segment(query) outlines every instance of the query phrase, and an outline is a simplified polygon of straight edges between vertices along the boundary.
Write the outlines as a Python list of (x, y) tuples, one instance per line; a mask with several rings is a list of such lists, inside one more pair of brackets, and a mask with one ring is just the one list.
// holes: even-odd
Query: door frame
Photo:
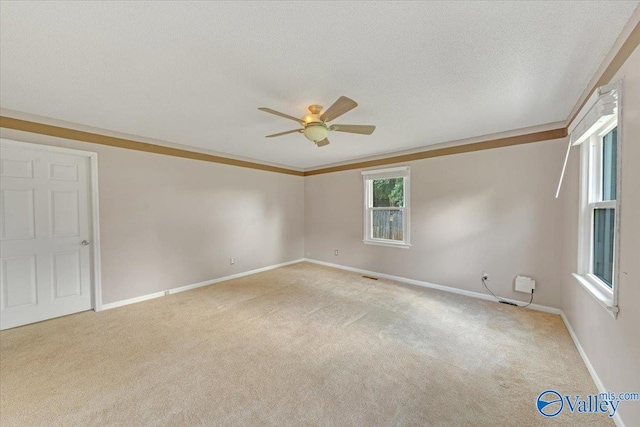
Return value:
[(97, 312), (102, 310), (101, 271), (99, 220), (98, 174), (98, 153), (94, 152), (74, 149), (56, 146), (45, 145), (8, 139), (0, 138), (0, 147), (54, 153), (65, 154), (85, 157), (89, 159), (89, 183), (88, 188), (90, 192), (89, 197), (90, 202), (89, 207), (90, 211), (89, 214), (92, 243), (90, 246), (91, 259), (90, 263), (91, 267), (91, 298), (93, 310)]

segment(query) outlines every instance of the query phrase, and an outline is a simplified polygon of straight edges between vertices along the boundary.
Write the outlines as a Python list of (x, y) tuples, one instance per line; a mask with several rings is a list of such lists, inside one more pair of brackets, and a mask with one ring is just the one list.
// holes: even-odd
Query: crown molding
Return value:
[(471, 143), (427, 150), (414, 153), (346, 164), (344, 165), (305, 171), (303, 176), (308, 176), (357, 169), (402, 163), (430, 158), (498, 148), (529, 143), (559, 139), (567, 136), (566, 128), (561, 128), (495, 139), (491, 139), (480, 142)]
[(0, 115), (0, 127), (10, 129), (61, 138), (109, 146), (190, 159), (273, 172), (299, 176), (304, 176), (302, 171), (243, 160), (184, 149), (138, 141), (131, 139), (112, 136), (30, 121)]
[(479, 143), (491, 140), (520, 136), (531, 133), (535, 133), (564, 127), (564, 121), (560, 122), (556, 122), (530, 127), (490, 134), (482, 135), (439, 143), (424, 145), (404, 150), (393, 150), (369, 156), (360, 157), (338, 162), (313, 166), (306, 168), (304, 172), (309, 172), (320, 169), (324, 169), (343, 166), (351, 164), (384, 159), (391, 157), (409, 155), (437, 149), (453, 147), (468, 144)]

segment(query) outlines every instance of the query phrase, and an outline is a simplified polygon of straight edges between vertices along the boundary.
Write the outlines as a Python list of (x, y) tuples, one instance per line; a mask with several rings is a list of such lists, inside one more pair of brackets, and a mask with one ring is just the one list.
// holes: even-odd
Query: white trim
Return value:
[[(424, 287), (442, 291), (471, 297), (491, 301), (495, 301), (494, 297), (490, 295), (482, 293), (431, 283), (403, 277), (390, 275), (372, 271), (355, 268), (337, 264), (305, 258), (304, 261), (325, 266), (366, 275)], [(528, 309), (559, 315), (562, 311), (557, 308), (536, 304), (531, 304)], [(513, 300), (501, 298), (505, 300), (516, 303), (523, 303), (523, 301)]]
[(607, 292), (609, 289), (605, 289), (605, 285), (594, 284), (588, 277), (585, 277), (576, 273), (572, 273), (573, 276), (580, 285), (614, 318), (616, 318), (619, 311), (618, 307), (614, 304), (613, 297), (613, 292)]
[(406, 243), (397, 241), (382, 239), (364, 239), (362, 243), (369, 245), (392, 247), (407, 249), (411, 248), (411, 244)]
[(123, 306), (161, 297), (166, 295), (165, 291), (161, 291), (163, 292), (158, 292), (128, 299), (115, 302), (111, 303), (102, 304), (101, 311), (103, 311)]
[(0, 146), (10, 148), (64, 154), (89, 158), (90, 177), (90, 196), (91, 210), (90, 215), (92, 240), (91, 249), (91, 257), (92, 283), (91, 287), (92, 297), (92, 308), (96, 311), (102, 310), (101, 273), (99, 213), (98, 160), (98, 153), (94, 152), (61, 147), (26, 142), (0, 138)]
[(410, 172), (410, 166), (402, 166), (400, 167), (389, 168), (381, 169), (375, 169), (362, 171), (361, 174), (364, 179), (382, 179), (387, 176), (392, 177), (401, 177), (408, 176)]
[(623, 166), (623, 160), (622, 158), (624, 146), (624, 141), (623, 134), (624, 130), (623, 119), (623, 108), (622, 104), (623, 96), (623, 79), (616, 82), (618, 94), (618, 113), (616, 118), (617, 134), (616, 184), (616, 199), (615, 222), (614, 256), (613, 287), (613, 305), (617, 307), (619, 303), (619, 277), (621, 238), (621, 217), (623, 201), (622, 200), (622, 190), (623, 182), (622, 178)]
[[(363, 241), (365, 244), (408, 249), (411, 247), (410, 240), (410, 166), (404, 166), (403, 167), (373, 170), (362, 172), (364, 187), (364, 200)], [(374, 239), (372, 236), (372, 212), (375, 210), (396, 210), (402, 212), (403, 216), (403, 241), (397, 241), (382, 239)], [(403, 194), (404, 202), (402, 207), (373, 207), (373, 181), (379, 179), (390, 179), (393, 178), (403, 178)]]
[(173, 294), (182, 292), (230, 280), (255, 274), (298, 263), (303, 262), (305, 259), (298, 259), (264, 267), (244, 272), (196, 283), (149, 294), (128, 299), (105, 304), (102, 305), (102, 310), (106, 310), (128, 305)]
[[(575, 333), (564, 312), (560, 310), (560, 316), (573, 342), (585, 365), (597, 388), (600, 393), (607, 392), (607, 390), (590, 361), (586, 353), (580, 343)], [(626, 427), (620, 416), (620, 414), (617, 410), (613, 418), (613, 419), (617, 427)]]
[[(619, 270), (621, 204), (622, 173), (622, 152), (623, 148), (622, 127), (622, 93), (623, 81), (619, 81), (599, 88), (597, 92), (614, 92), (617, 97), (617, 110), (614, 115), (586, 133), (588, 142), (583, 143), (580, 148), (579, 202), (577, 271), (574, 275), (576, 280), (613, 317), (617, 318)], [(615, 218), (612, 283), (612, 289), (591, 274), (593, 259), (593, 216), (596, 208), (615, 208)], [(614, 201), (598, 201), (602, 199), (601, 177), (601, 152), (602, 138), (617, 126), (617, 146), (616, 195)]]
[(93, 291), (93, 309), (97, 312), (102, 310), (101, 272), (101, 253), (99, 217), (98, 172), (98, 157), (97, 152), (90, 156), (90, 174), (92, 192), (91, 196), (92, 212), (92, 239), (93, 243), (92, 247), (93, 251), (92, 255), (93, 277), (94, 284)]

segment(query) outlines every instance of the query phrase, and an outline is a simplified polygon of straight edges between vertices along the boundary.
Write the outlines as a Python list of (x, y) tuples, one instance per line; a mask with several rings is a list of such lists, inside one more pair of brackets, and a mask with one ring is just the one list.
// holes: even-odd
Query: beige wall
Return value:
[[(564, 139), (411, 162), (411, 249), (405, 249), (363, 245), (363, 182), (360, 170), (305, 177), (305, 254), (309, 258), (483, 293), (480, 277), (483, 270), (490, 274), (490, 288), (504, 297), (528, 300), (528, 295), (513, 291), (513, 280), (517, 274), (531, 275), (537, 282), (535, 303), (560, 308), (560, 293), (561, 204), (554, 196), (565, 148)], [(334, 249), (339, 249), (339, 256), (334, 255)]]
[[(617, 319), (613, 319), (575, 280), (571, 275), (577, 268), (577, 240), (579, 151), (574, 149), (567, 173), (562, 195), (563, 207), (563, 230), (562, 307), (586, 354), (606, 388), (615, 392), (640, 392), (640, 91), (640, 47), (636, 49), (612, 81), (624, 78), (622, 100), (622, 160), (620, 237), (619, 314)], [(620, 405), (619, 412), (627, 427), (640, 425), (640, 402), (627, 402)]]
[[(103, 303), (109, 303), (297, 259), (303, 257), (304, 228), (303, 199), (304, 186), (302, 177), (293, 176), (71, 141), (4, 129), (0, 133), (3, 138), (53, 145), (98, 152)], [(228, 259), (236, 256), (236, 264), (231, 266)]]

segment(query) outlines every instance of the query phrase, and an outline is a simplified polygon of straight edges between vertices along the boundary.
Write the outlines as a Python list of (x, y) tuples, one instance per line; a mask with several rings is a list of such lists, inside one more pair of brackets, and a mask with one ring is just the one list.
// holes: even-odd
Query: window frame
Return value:
[[(622, 134), (618, 112), (592, 133), (580, 146), (580, 193), (579, 208), (577, 273), (573, 274), (577, 281), (616, 319), (618, 311), (619, 246), (620, 240), (620, 214)], [(595, 210), (609, 208), (614, 209), (614, 233), (612, 279), (611, 287), (593, 273), (593, 258), (595, 241), (594, 234), (594, 226)], [(602, 201), (603, 140), (606, 135), (617, 127), (616, 189), (615, 200)]]
[[(364, 221), (363, 244), (409, 249), (411, 247), (410, 240), (410, 168), (406, 166), (404, 167), (392, 168), (377, 170), (371, 170), (362, 172), (364, 185)], [(388, 239), (383, 239), (373, 238), (372, 221), (373, 210), (394, 210), (402, 212), (403, 218), (403, 240), (399, 241)], [(403, 187), (404, 207), (373, 207), (373, 181), (383, 179), (398, 179), (403, 178)]]

